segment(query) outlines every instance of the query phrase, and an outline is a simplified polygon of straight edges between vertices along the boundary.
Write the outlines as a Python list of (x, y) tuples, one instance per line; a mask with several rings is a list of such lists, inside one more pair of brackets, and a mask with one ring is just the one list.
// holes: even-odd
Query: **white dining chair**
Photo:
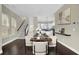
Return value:
[(33, 42), (33, 54), (38, 55), (46, 55), (48, 52), (48, 42)]
[(53, 32), (51, 31), (46, 31), (44, 32), (43, 30), (42, 32), (46, 33), (49, 37), (50, 38), (53, 40), (50, 42), (49, 43), (49, 47), (56, 47), (56, 45), (57, 37), (55, 36), (53, 36)]
[(31, 37), (32, 36), (25, 36), (25, 40), (26, 46), (32, 46), (32, 42), (30, 41)]
[(25, 40), (26, 46), (32, 46), (32, 42), (30, 40), (33, 36), (34, 35), (33, 30), (33, 26), (30, 26), (28, 27), (29, 31), (28, 29), (28, 33), (25, 37)]
[(49, 36), (52, 40), (53, 41), (49, 42), (49, 47), (56, 47), (56, 45), (57, 37), (55, 36)]

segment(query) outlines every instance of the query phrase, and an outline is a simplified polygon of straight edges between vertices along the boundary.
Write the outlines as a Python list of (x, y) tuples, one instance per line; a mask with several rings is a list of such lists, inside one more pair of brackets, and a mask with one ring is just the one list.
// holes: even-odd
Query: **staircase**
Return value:
[(28, 25), (26, 20), (24, 20), (21, 25), (18, 29), (17, 31), (18, 35), (18, 39), (24, 39), (26, 32), (27, 27)]

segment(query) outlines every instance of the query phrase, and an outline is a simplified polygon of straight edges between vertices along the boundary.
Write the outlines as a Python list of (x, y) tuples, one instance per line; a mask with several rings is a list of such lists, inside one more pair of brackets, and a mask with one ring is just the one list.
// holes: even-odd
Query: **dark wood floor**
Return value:
[[(23, 39), (18, 39), (14, 41), (9, 44), (8, 44), (4, 46), (3, 47), (3, 54), (1, 55), (33, 55), (32, 52), (32, 47), (26, 47), (25, 44), (25, 40)], [(48, 55), (55, 55), (59, 53), (56, 53), (56, 48), (49, 48), (49, 52)]]

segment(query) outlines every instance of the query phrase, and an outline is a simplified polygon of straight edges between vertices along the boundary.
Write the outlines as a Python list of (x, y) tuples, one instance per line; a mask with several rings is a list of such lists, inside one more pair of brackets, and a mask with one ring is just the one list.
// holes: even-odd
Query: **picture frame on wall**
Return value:
[(71, 22), (71, 15), (70, 8), (68, 8), (63, 11), (59, 13), (59, 25), (61, 25), (70, 24)]

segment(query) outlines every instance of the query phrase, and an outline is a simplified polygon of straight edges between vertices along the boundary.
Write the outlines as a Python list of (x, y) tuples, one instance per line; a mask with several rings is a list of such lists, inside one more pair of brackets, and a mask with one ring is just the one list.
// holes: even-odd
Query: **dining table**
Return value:
[(45, 32), (43, 35), (42, 33), (39, 37), (39, 34), (35, 34), (30, 40), (30, 41), (35, 42), (43, 42), (48, 41), (46, 42), (51, 42), (52, 40)]

